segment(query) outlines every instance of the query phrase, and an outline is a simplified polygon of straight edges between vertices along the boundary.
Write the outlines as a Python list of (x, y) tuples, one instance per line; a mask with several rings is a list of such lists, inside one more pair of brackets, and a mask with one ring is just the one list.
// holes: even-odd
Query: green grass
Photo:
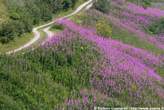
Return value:
[(50, 28), (50, 32), (51, 31), (56, 33), (61, 31), (65, 28), (63, 26), (59, 25), (54, 25)]
[(152, 52), (156, 54), (164, 54), (164, 51), (158, 48), (154, 45), (144, 40), (142, 40), (138, 37), (132, 33), (128, 32), (127, 30), (121, 29), (113, 25), (113, 33), (111, 37), (114, 39), (122, 41), (124, 43), (132, 45), (136, 47), (144, 49)]
[(23, 55), (13, 56), (0, 56), (0, 89), (1, 87), (0, 96), (0, 110), (34, 110), (32, 109), (40, 110), (51, 110), (58, 106), (57, 105), (61, 106), (67, 98), (71, 98), (76, 97), (78, 93), (81, 88), (90, 88), (90, 80), (91, 72), (93, 72), (93, 67), (95, 67), (95, 62), (99, 61), (99, 53), (94, 49), (92, 47), (89, 43), (81, 39), (74, 39), (73, 41), (69, 41), (62, 43), (65, 45), (59, 45), (56, 47), (48, 48), (39, 48), (31, 52), (27, 53)]
[(39, 29), (38, 31), (40, 32), (40, 39), (33, 44), (28, 48), (22, 50), (16, 53), (19, 54), (26, 53), (31, 51), (32, 48), (36, 49), (39, 48), (39, 47), (43, 42), (44, 41), (46, 40), (47, 36), (45, 32), (44, 33), (43, 29)]
[[(18, 38), (17, 38), (10, 42), (6, 44), (1, 44), (0, 42), (0, 52), (3, 53), (16, 49), (24, 45), (30, 41), (34, 36), (32, 33), (29, 33), (25, 34), (22, 36)], [(40, 33), (40, 37), (42, 37), (28, 48), (23, 50), (20, 52), (17, 53), (27, 52), (30, 51), (31, 47), (36, 48), (44, 41), (47, 37), (45, 33), (41, 28), (40, 30), (38, 30)]]
[(164, 77), (164, 66), (160, 66), (162, 67), (158, 67), (156, 70), (158, 74), (159, 73), (160, 76)]
[(13, 41), (6, 44), (1, 44), (0, 42), (0, 52), (3, 53), (7, 52), (14, 49), (18, 48), (23, 45), (30, 41), (33, 37), (33, 34), (31, 33), (27, 33), (25, 34), (20, 37), (16, 37)]

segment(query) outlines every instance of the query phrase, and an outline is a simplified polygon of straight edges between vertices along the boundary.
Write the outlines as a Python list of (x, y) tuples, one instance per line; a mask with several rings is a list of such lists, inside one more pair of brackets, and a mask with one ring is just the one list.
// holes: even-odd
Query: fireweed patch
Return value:
[[(149, 59), (148, 56), (151, 55), (150, 60), (153, 56), (156, 60), (158, 65), (160, 61), (158, 57), (148, 52), (122, 44), (122, 43), (96, 35), (92, 30), (87, 29), (77, 25), (71, 21), (69, 20), (64, 19), (57, 22), (60, 24), (62, 24), (67, 27), (73, 31), (78, 33), (85, 39), (94, 43), (100, 50), (100, 51), (104, 56), (106, 58), (105, 63), (104, 69), (97, 74), (94, 74), (93, 79), (92, 77), (91, 83), (93, 87), (105, 94), (106, 94), (110, 97), (116, 97), (120, 99), (121, 100), (127, 100), (127, 105), (140, 105), (144, 106), (144, 104), (146, 104), (150, 106), (154, 103), (158, 103), (158, 107), (162, 104), (160, 100), (159, 95), (160, 95), (156, 88), (163, 90), (163, 88), (159, 86), (156, 82), (161, 83), (163, 82), (163, 78), (161, 77), (154, 71), (152, 63), (149, 64), (141, 58), (142, 54), (146, 61), (147, 60)], [(147, 95), (146, 99), (141, 99), (147, 94), (145, 93), (150, 93), (150, 95)], [(156, 101), (153, 101), (154, 97), (158, 97)], [(132, 52), (131, 54), (130, 50), (128, 53), (128, 48), (133, 51)], [(148, 55), (145, 56), (146, 52)], [(135, 51), (139, 51), (137, 52), (135, 54)], [(121, 49), (119, 45), (121, 45)]]
[[(106, 23), (105, 27), (106, 26), (110, 25), (111, 26), (113, 31), (111, 37), (108, 33), (108, 37), (113, 39), (118, 40), (124, 43), (134, 46), (138, 48), (143, 48), (141, 49), (147, 50), (154, 53), (159, 55), (164, 53), (163, 52), (162, 49), (158, 48), (159, 45), (161, 48), (161, 44), (157, 42), (156, 38), (157, 39), (161, 39), (160, 40), (161, 43), (162, 36), (162, 34), (160, 38), (159, 36), (154, 38), (149, 36), (150, 37), (143, 36), (139, 36), (143, 34), (139, 33), (141, 34), (134, 34), (135, 32), (131, 25), (128, 29), (125, 24), (122, 24), (127, 22), (124, 21), (124, 19), (127, 17), (122, 16), (121, 18), (123, 19), (121, 24), (121, 22), (118, 18), (111, 16), (106, 15), (96, 10), (91, 9), (93, 10), (89, 10), (85, 13), (82, 13), (80, 18), (79, 15), (75, 20), (73, 19), (77, 24), (76, 19), (77, 19), (81, 21), (80, 25), (84, 25), (83, 26), (88, 28), (93, 31), (97, 31), (97, 29), (95, 29), (96, 25), (99, 20), (104, 19)], [(130, 19), (136, 22), (139, 22), (136, 20)], [(141, 25), (140, 28), (142, 28)], [(104, 35), (102, 34), (102, 35), (100, 34), (102, 36)], [(129, 22), (131, 21), (126, 21)], [(144, 23), (139, 23), (142, 24)], [(99, 33), (98, 31), (97, 33)], [(146, 35), (145, 33), (144, 35)], [(136, 28), (136, 25), (135, 26)]]
[[(127, 5), (124, 1), (123, 6), (122, 6), (117, 3), (113, 4), (113, 10), (116, 10), (116, 13), (115, 11), (111, 11), (109, 15), (109, 17), (112, 21), (113, 22), (134, 33), (138, 35), (142, 39), (146, 39), (150, 42), (154, 44), (158, 47), (162, 49), (164, 48), (162, 37), (161, 36), (163, 35), (152, 35), (146, 31), (144, 30), (148, 30), (149, 25), (153, 23), (154, 22), (158, 21), (162, 18), (164, 17), (164, 11), (159, 9), (153, 8), (146, 8), (146, 9), (142, 7), (136, 5), (132, 3), (127, 2)], [(122, 7), (121, 9), (117, 7)]]

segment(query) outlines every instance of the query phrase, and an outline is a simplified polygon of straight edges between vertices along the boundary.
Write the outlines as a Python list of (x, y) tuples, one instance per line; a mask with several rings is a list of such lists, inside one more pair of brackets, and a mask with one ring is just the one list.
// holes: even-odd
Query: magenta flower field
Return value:
[[(107, 95), (107, 97), (121, 97), (121, 95), (125, 95), (125, 91), (129, 93), (129, 97), (133, 98), (131, 99), (133, 104), (140, 102), (142, 100), (144, 104), (145, 103), (150, 103), (147, 99), (145, 100), (141, 98), (145, 95), (143, 95), (146, 91), (149, 92), (153, 92), (154, 96), (152, 96), (152, 99), (155, 95), (156, 93), (157, 97), (159, 97), (163, 99), (164, 93), (164, 89), (157, 83), (163, 84), (163, 77), (159, 75), (156, 71), (156, 68), (162, 65), (163, 65), (163, 60), (164, 60), (162, 56), (156, 55), (143, 49), (140, 49), (130, 45), (128, 45), (116, 40), (112, 40), (111, 38), (105, 38), (102, 36), (97, 35), (94, 30), (84, 27), (78, 25), (72, 21), (67, 19), (63, 19), (56, 22), (59, 24), (65, 26), (65, 30), (64, 31), (57, 34), (52, 38), (47, 41), (47, 45), (53, 45), (59, 43), (63, 40), (70, 40), (74, 37), (70, 37), (74, 34), (78, 34), (82, 37), (81, 38), (93, 43), (99, 51), (104, 58), (103, 62), (103, 66), (101, 68), (98, 73), (94, 74), (90, 81), (91, 85), (97, 90)], [(96, 97), (94, 94), (93, 97), (92, 102), (89, 101), (89, 97), (85, 96), (82, 97), (82, 101), (79, 99), (70, 99), (65, 102), (70, 106), (88, 105), (89, 103), (96, 103)], [(127, 96), (122, 96), (125, 97)], [(147, 101), (149, 102), (144, 102)]]
[(154, 8), (150, 8), (144, 9), (144, 8), (131, 3), (128, 3), (128, 9), (134, 12), (135, 13), (141, 14), (145, 14), (149, 16), (162, 17), (164, 16), (164, 11), (159, 9)]
[[(127, 101), (128, 104), (134, 106), (138, 104), (143, 105), (147, 104), (149, 106), (154, 103), (153, 98), (156, 97), (158, 101), (156, 102), (160, 105), (164, 99), (164, 90), (163, 86), (164, 82), (163, 76), (158, 73), (157, 68), (163, 67), (164, 63), (164, 58), (163, 53), (157, 54), (141, 48), (138, 48), (132, 45), (124, 43), (120, 40), (113, 39), (110, 35), (107, 37), (102, 36), (97, 33), (95, 27), (87, 25), (79, 24), (75, 23), (75, 21), (67, 19), (59, 19), (56, 24), (64, 26), (65, 28), (64, 30), (54, 35), (54, 37), (47, 40), (43, 46), (50, 46), (60, 44), (64, 40), (69, 40), (73, 39), (74, 33), (81, 37), (80, 38), (92, 43), (92, 44), (99, 52), (103, 58), (101, 68), (97, 69), (97, 73), (93, 73), (90, 83), (94, 89), (88, 90), (82, 89), (80, 95), (82, 99), (76, 98), (68, 99), (64, 102), (68, 105), (66, 106), (74, 107), (78, 107), (81, 109), (86, 106), (92, 105), (93, 107), (100, 100), (96, 93), (100, 92), (104, 95), (101, 96), (102, 100), (108, 99), (112, 102), (116, 98), (121, 101)], [(147, 27), (152, 23), (164, 18), (164, 11), (159, 9), (151, 8), (143, 8), (132, 3), (128, 3), (124, 6), (121, 5), (126, 1), (113, 1), (113, 8), (121, 6), (124, 7), (119, 11), (119, 15), (111, 11), (109, 14), (100, 14), (98, 15), (106, 18), (106, 19), (111, 21), (114, 25), (118, 26), (127, 30), (131, 33), (136, 35), (140, 40), (146, 41), (153, 45), (157, 48), (164, 52), (163, 49), (164, 49), (163, 34), (152, 35), (144, 30), (146, 26)], [(93, 97), (91, 97), (83, 94), (89, 94)]]

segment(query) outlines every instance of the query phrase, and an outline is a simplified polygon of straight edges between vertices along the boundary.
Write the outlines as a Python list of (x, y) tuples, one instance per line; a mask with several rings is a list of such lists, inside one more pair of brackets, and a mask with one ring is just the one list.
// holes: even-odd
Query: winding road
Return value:
[(39, 30), (40, 29), (44, 28), (43, 29), (43, 30), (47, 35), (48, 37), (52, 37), (53, 33), (50, 31), (48, 30), (52, 27), (50, 25), (54, 24), (56, 21), (61, 19), (68, 18), (76, 14), (82, 10), (84, 8), (89, 9), (93, 3), (93, 0), (89, 0), (87, 1), (81, 5), (73, 12), (72, 13), (62, 17), (55, 20), (53, 20), (53, 21), (43, 25), (33, 28), (32, 32), (34, 33), (34, 38), (24, 45), (16, 49), (12, 50), (8, 52), (5, 53), (9, 55), (10, 54), (16, 53), (24, 49), (28, 48), (38, 41), (41, 37)]
[(53, 37), (54, 33), (51, 31), (50, 30), (51, 26), (49, 26), (45, 28), (44, 27), (43, 32), (45, 32), (48, 38), (49, 38)]

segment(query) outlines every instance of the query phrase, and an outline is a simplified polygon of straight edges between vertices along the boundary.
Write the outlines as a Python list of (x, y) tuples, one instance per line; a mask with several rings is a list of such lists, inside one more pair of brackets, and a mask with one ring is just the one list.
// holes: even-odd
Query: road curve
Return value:
[(45, 28), (44, 27), (43, 32), (45, 32), (47, 37), (49, 38), (53, 37), (54, 33), (48, 29), (52, 28), (50, 27), (52, 26), (49, 26)]
[(84, 8), (89, 5), (93, 2), (93, 0), (89, 0), (87, 1), (81, 5), (73, 12), (72, 13), (62, 17), (55, 20), (53, 20), (53, 21), (43, 25), (33, 28), (32, 32), (34, 33), (34, 38), (31, 40), (26, 44), (16, 49), (12, 50), (8, 52), (5, 53), (9, 55), (10, 54), (12, 54), (18, 52), (29, 47), (33, 44), (40, 39), (40, 32), (38, 30), (45, 27), (47, 27), (46, 29), (44, 29), (44, 33), (45, 31), (49, 36), (50, 32), (51, 31), (48, 31), (50, 27), (49, 27), (46, 26), (48, 26), (56, 22), (57, 20), (67, 18), (72, 16), (76, 14), (82, 10)]

